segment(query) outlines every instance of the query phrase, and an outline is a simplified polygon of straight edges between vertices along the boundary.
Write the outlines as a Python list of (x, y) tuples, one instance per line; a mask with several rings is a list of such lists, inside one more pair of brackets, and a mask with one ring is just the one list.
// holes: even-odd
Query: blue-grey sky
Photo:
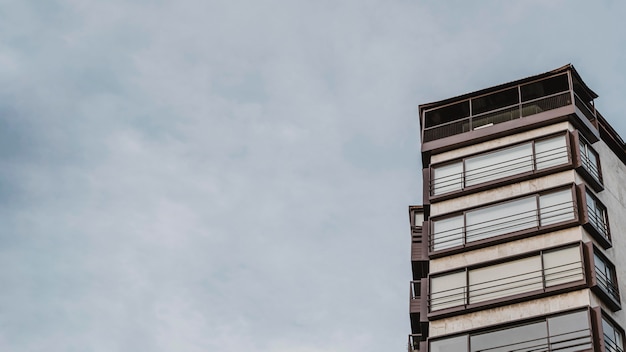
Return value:
[(623, 1), (472, 1), (348, 0), (344, 1), (60, 0), (0, 0), (0, 351), (158, 351), (272, 352), (405, 351), (409, 324), (410, 238), (407, 205), (421, 203), (417, 105), (554, 69), (571, 62), (599, 96), (597, 107), (619, 132), (626, 136), (622, 99), (626, 91), (626, 30), (623, 18), (626, 8)]

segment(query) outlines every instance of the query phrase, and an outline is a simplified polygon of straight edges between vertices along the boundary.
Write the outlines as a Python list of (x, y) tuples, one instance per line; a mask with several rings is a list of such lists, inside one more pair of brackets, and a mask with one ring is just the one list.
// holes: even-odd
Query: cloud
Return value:
[[(616, 73), (622, 50), (609, 44), (621, 39), (608, 28), (619, 21), (614, 7), (578, 5), (567, 8), (535, 2), (504, 6), (431, 5), (398, 1), (299, 2), (105, 1), (10, 2), (0, 20), (0, 79), (0, 177), (0, 277), (4, 284), (0, 294), (0, 345), (4, 350), (183, 351), (375, 351), (405, 348), (408, 325), (409, 238), (406, 205), (421, 202), (417, 105), (555, 68), (572, 60), (586, 77), (603, 77), (591, 87), (624, 86)], [(592, 34), (565, 21), (570, 15), (582, 19), (587, 12), (607, 22)], [(611, 58), (596, 55), (602, 48), (614, 54)], [(618, 111), (615, 101), (605, 111)]]

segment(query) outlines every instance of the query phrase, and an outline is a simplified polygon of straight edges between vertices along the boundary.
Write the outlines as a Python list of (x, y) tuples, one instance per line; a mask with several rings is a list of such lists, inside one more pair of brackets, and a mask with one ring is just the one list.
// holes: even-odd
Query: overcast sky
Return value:
[(596, 105), (617, 131), (626, 136), (623, 102), (626, 89), (626, 6), (623, 1), (387, 1), (365, 0), (330, 1), (174, 0), (0, 0), (0, 351), (169, 351), (266, 352), (405, 351), (409, 326), (410, 237), (407, 205), (422, 203), (417, 105), (555, 69), (572, 62), (589, 86), (600, 95)]

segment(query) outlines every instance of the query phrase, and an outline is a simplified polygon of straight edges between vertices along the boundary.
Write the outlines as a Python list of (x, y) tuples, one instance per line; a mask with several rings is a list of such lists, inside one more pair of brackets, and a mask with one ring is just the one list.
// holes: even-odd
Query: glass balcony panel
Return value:
[(540, 214), (541, 226), (544, 226), (574, 219), (575, 218), (574, 203), (572, 197), (572, 193), (570, 189), (560, 191), (541, 195), (540, 198)]
[(456, 163), (450, 164), (435, 167), (433, 170), (433, 177), (431, 194), (438, 195), (454, 191), (461, 190), (463, 187), (463, 165), (461, 161)]
[(474, 335), (470, 337), (471, 352), (499, 352), (522, 351), (547, 351), (548, 343), (548, 332), (545, 321), (534, 323), (497, 331)]
[(464, 271), (431, 278), (431, 283), (430, 288), (431, 292), (430, 299), (430, 310), (433, 311), (452, 307), (461, 306), (466, 304), (466, 273)]
[(527, 143), (495, 152), (469, 158), (465, 160), (466, 186), (470, 186), (526, 172), (533, 171), (532, 152), (532, 143)]
[(432, 250), (438, 250), (458, 246), (464, 244), (464, 234), (463, 227), (464, 229), (463, 215), (441, 219), (433, 221)]
[(545, 286), (548, 287), (570, 282), (581, 280), (584, 278), (582, 261), (580, 252), (580, 248), (577, 246), (564, 249), (544, 253), (543, 258)]
[(541, 256), (536, 256), (522, 259), (472, 270), (469, 273), (469, 303), (476, 303), (536, 290), (543, 289), (543, 283), (541, 265)]
[(538, 171), (539, 170), (559, 165), (566, 164), (569, 160), (566, 140), (564, 135), (558, 137), (545, 140), (540, 140), (535, 143), (536, 166)]
[(475, 241), (538, 226), (536, 198), (534, 196), (504, 203), (494, 206), (471, 211), (466, 214), (466, 236), (467, 242)]
[(548, 327), (550, 334), (549, 342), (550, 342), (551, 351), (568, 352), (592, 350), (592, 340), (589, 327), (589, 317), (587, 311), (583, 311), (564, 315), (548, 318)]
[(430, 352), (451, 352), (468, 351), (468, 335), (463, 335), (461, 336), (434, 341), (430, 342)]

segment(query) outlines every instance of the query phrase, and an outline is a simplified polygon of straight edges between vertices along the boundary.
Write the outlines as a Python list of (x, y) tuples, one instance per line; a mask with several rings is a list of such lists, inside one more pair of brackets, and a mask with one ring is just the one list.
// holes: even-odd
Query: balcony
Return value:
[(471, 115), (466, 118), (424, 129), (423, 141), (427, 142), (486, 127), (520, 118), (526, 117), (572, 104), (571, 99), (571, 93), (568, 91), (563, 92), (522, 103), (517, 104), (475, 115)]
[[(565, 121), (569, 119), (578, 127), (583, 128), (590, 137), (591, 142), (595, 142), (599, 138), (597, 112), (591, 101), (598, 96), (583, 87), (576, 74), (572, 76), (571, 72), (565, 72), (532, 81), (521, 81), (517, 84), (512, 83), (507, 87), (498, 87), (499, 90), (486, 90), (441, 102), (429, 104), (420, 107), (422, 122), (422, 150), (445, 150), (451, 145), (462, 144), (470, 140), (475, 141), (495, 135), (506, 135), (513, 128), (522, 130), (548, 124), (553, 121)], [(484, 132), (479, 130), (519, 119), (517, 124), (509, 124)], [(470, 132), (466, 137), (442, 141), (438, 140)], [(554, 110), (553, 114), (544, 114)]]

